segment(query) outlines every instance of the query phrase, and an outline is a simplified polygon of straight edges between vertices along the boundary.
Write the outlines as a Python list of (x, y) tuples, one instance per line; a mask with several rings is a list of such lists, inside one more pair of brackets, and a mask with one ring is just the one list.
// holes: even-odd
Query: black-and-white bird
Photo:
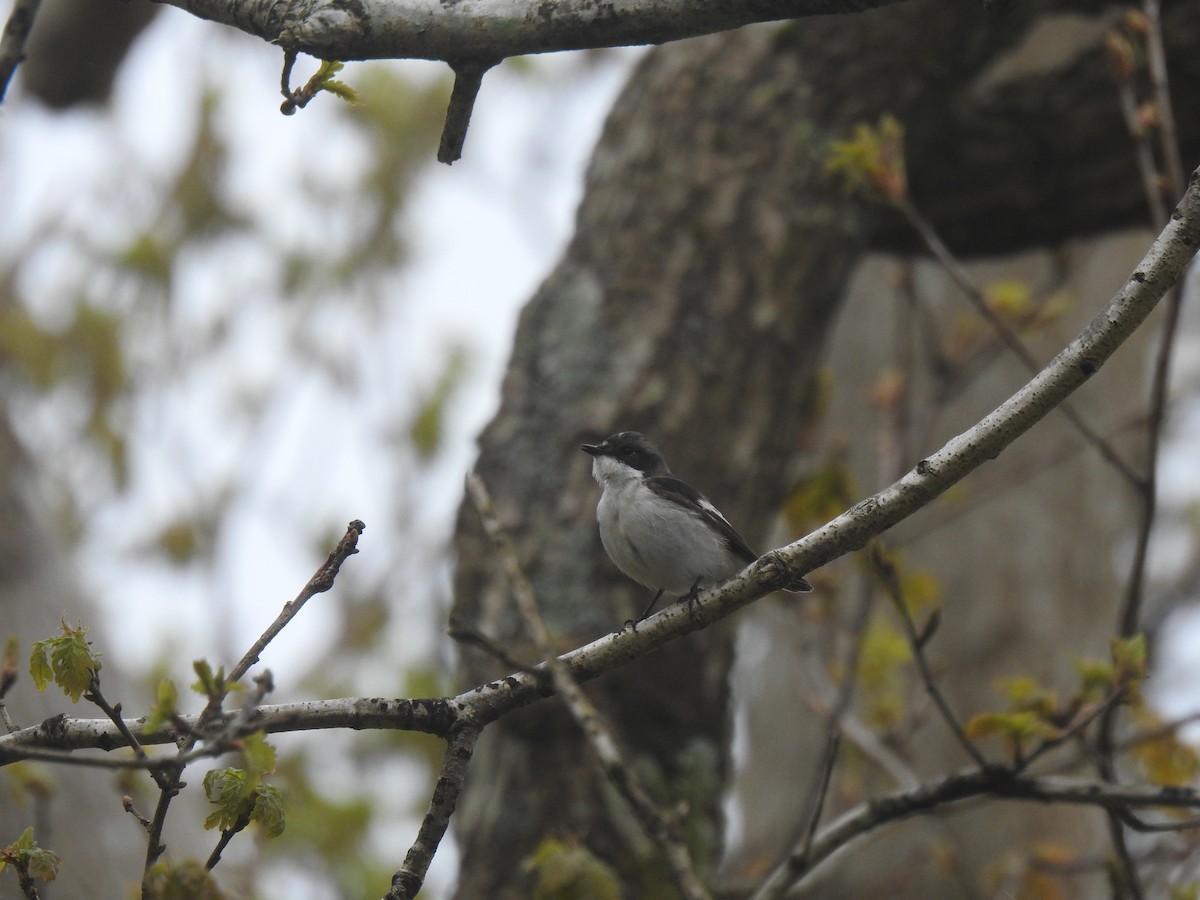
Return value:
[[(652, 442), (639, 432), (620, 432), (597, 444), (583, 444), (582, 449), (593, 457), (593, 475), (604, 491), (596, 509), (601, 539), (607, 554), (624, 574), (657, 593), (638, 621), (648, 616), (663, 593), (692, 597), (702, 588), (724, 582), (759, 558), (707, 497), (672, 475), (661, 453)], [(805, 592), (813, 590), (805, 578), (797, 577), (784, 587), (788, 591)]]

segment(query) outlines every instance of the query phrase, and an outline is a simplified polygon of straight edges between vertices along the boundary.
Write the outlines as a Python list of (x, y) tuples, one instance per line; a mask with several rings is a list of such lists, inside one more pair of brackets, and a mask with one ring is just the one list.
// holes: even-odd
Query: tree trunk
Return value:
[[(546, 614), (567, 647), (619, 626), (649, 599), (602, 555), (593, 516), (598, 493), (578, 443), (621, 429), (643, 430), (657, 440), (678, 476), (701, 487), (758, 549), (766, 548), (777, 514), (813, 444), (823, 394), (813, 383), (831, 323), (866, 247), (910, 247), (913, 241), (876, 208), (852, 203), (825, 168), (830, 144), (889, 111), (905, 123), (915, 197), (961, 250), (993, 253), (1145, 219), (1130, 142), (1118, 121), (1114, 89), (1104, 89), (1099, 27), (1061, 65), (1002, 68), (1035, 25), (1054, 20), (1055, 4), (1033, 2), (995, 19), (968, 5), (929, 1), (864, 14), (753, 28), (655, 50), (640, 65), (613, 111), (592, 162), (574, 242), (522, 315), (498, 413), (481, 438), (480, 472), (489, 485)], [(1117, 585), (1104, 568), (1130, 497), (1088, 471), (1060, 491), (1032, 491), (1000, 519), (985, 505), (926, 560), (946, 587), (948, 614), (935, 646), (988, 657), (987, 671), (1062, 676), (1070, 653), (1093, 653), (1112, 629)], [(642, 897), (663, 877), (609, 796), (576, 730), (550, 701), (499, 722), (483, 739), (455, 822), (463, 858), (460, 897), (529, 897), (531, 876), (522, 863), (549, 837), (577, 841), (620, 870), (630, 895)], [(730, 627), (694, 636), (589, 687), (614, 720), (630, 760), (667, 803), (685, 801), (701, 866), (711, 873), (719, 852), (721, 786), (728, 775)], [(520, 653), (527, 646), (498, 566), (470, 508), (460, 513), (454, 617)], [(762, 773), (788, 808), (742, 829), (742, 869), (768, 865), (794, 824), (812, 768)], [(855, 591), (846, 573), (835, 570), (819, 587), (817, 599), (761, 608), (791, 629), (814, 609), (849, 605)], [(796, 760), (811, 760), (823, 741), (821, 721), (801, 709), (777, 720)], [(899, 876), (876, 858), (853, 869), (882, 878), (830, 891), (921, 890), (937, 884), (937, 874)], [(878, 354), (891, 309), (859, 308), (839, 328), (846, 341), (866, 337), (862, 352)], [(1052, 589), (1029, 590), (1046, 568), (1026, 568), (1017, 547), (1035, 531), (1048, 566), (1077, 557)], [(922, 773), (961, 766), (963, 758), (941, 736), (911, 749)], [(964, 714), (998, 705), (987, 677), (958, 681), (952, 697)], [(986, 412), (979, 402), (1016, 387), (1019, 369), (1003, 366), (970, 397), (968, 417)], [(463, 649), (462, 676), (469, 685), (504, 673), (504, 667), (475, 649)], [(878, 472), (872, 432), (847, 434), (866, 485)], [(1186, 3), (1169, 4), (1167, 35), (1186, 35), (1199, 16)], [(784, 673), (770, 665), (739, 678), (747, 694)], [(874, 373), (884, 362), (834, 353), (839, 365)], [(1004, 851), (1027, 847), (1018, 819), (1003, 831)], [(1198, 73), (1175, 69), (1177, 96), (1192, 96)], [(1001, 578), (974, 572), (980, 552), (996, 558)], [(1011, 598), (1035, 598), (1042, 612), (1075, 598), (1050, 620)], [(960, 615), (964, 592), (992, 621)], [(1065, 496), (1073, 505), (1069, 528), (1060, 527)], [(1084, 850), (1096, 849), (1089, 828), (1079, 828)], [(941, 424), (958, 429), (974, 420), (960, 416)], [(1046, 646), (1059, 649), (1054, 665), (1044, 666)]]

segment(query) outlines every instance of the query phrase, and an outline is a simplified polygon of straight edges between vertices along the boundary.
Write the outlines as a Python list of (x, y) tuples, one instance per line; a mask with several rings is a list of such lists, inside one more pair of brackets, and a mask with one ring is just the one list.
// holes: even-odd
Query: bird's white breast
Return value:
[(742, 569), (745, 564), (731, 552), (721, 537), (689, 510), (657, 495), (643, 484), (641, 474), (615, 460), (599, 457), (594, 460), (593, 474), (604, 489), (597, 511), (602, 542), (608, 555), (627, 576), (652, 589), (679, 595), (688, 593), (699, 578), (701, 588), (725, 580)]

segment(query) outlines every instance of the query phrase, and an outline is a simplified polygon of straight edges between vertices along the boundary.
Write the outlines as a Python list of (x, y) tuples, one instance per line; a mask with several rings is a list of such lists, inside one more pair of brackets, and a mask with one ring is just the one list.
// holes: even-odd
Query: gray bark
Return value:
[[(879, 370), (893, 311), (852, 275), (866, 247), (911, 247), (894, 222), (845, 198), (823, 168), (829, 142), (889, 111), (905, 122), (915, 198), (959, 250), (993, 254), (1145, 220), (1130, 143), (1116, 117), (1114, 92), (1103, 86), (1098, 26), (1080, 20), (1071, 53), (1054, 65), (1017, 66), (1033, 25), (1088, 4), (1026, 3), (998, 20), (965, 6), (920, 1), (866, 14), (751, 29), (653, 51), (617, 103), (592, 162), (574, 243), (522, 315), (499, 413), (482, 435), (479, 470), (491, 488), (547, 615), (567, 646), (617, 626), (646, 600), (603, 556), (593, 523), (596, 493), (578, 443), (625, 427), (651, 433), (681, 477), (700, 486), (760, 550), (812, 442), (816, 404), (812, 376), (843, 298), (871, 296), (843, 312), (833, 380), (840, 386)], [(937, 645), (956, 674), (951, 695), (964, 714), (997, 706), (990, 675), (1028, 673), (1066, 682), (1072, 655), (1099, 655), (1114, 625), (1117, 578), (1103, 563), (1129, 514), (1129, 497), (1090, 461), (1065, 478), (1043, 473), (1024, 494), (1006, 494), (942, 541), (927, 539), (914, 558), (944, 584), (948, 613)], [(631, 891), (643, 896), (642, 847), (611, 807), (574, 729), (546, 704), (498, 723), (482, 740), (455, 824), (464, 854), (460, 897), (529, 895), (522, 862), (546, 837), (570, 835), (622, 870)], [(727, 775), (729, 630), (717, 628), (595, 685), (638, 769), (653, 771), (671, 800), (687, 794), (693, 819), (710, 828), (701, 861), (713, 864), (720, 818), (717, 783)], [(822, 737), (820, 720), (799, 709), (804, 681), (774, 664), (741, 674), (738, 687), (749, 696), (773, 680), (792, 696), (763, 714), (791, 755), (765, 772), (757, 797), (774, 792), (781, 810), (751, 800), (753, 824), (732, 867), (762, 871), (792, 832)], [(965, 861), (951, 876), (958, 890), (1003, 849), (1018, 854), (1046, 832), (1076, 840), (1081, 854), (1097, 850), (1093, 814), (1068, 813), (1032, 830), (1025, 815), (988, 811), (986, 829), (931, 825)], [(462, 510), (454, 616), (518, 648), (523, 641), (500, 575), (470, 509)], [(852, 856), (829, 881), (829, 897), (946, 890), (945, 875), (912, 848), (930, 840), (920, 829), (888, 855)], [(808, 606), (760, 607), (778, 647), (796, 641), (804, 652), (777, 655), (811, 667), (830, 658)], [(951, 770), (963, 761), (931, 722), (906, 750), (920, 773)], [(863, 484), (878, 483), (877, 429), (855, 423), (844, 426)], [(961, 402), (972, 411), (1015, 387), (1013, 366), (994, 368)], [(1169, 4), (1167, 38), (1185, 47), (1197, 17), (1192, 6)], [(470, 684), (503, 672), (476, 650), (463, 650), (463, 678)], [(842, 605), (854, 594), (848, 575), (833, 573), (813, 604)], [(1200, 72), (1174, 69), (1176, 96), (1194, 96)], [(1099, 277), (1079, 289), (1094, 308), (1113, 286)], [(944, 409), (925, 437), (973, 420)], [(692, 794), (695, 759), (709, 760), (708, 786)], [(1185, 159), (1195, 158), (1200, 136), (1184, 133)]]

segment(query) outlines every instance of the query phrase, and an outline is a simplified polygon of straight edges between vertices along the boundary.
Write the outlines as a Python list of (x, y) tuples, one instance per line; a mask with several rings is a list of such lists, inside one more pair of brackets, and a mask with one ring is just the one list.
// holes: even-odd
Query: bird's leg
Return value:
[(682, 599), (686, 600), (689, 605), (689, 607), (695, 603), (698, 598), (699, 590), (699, 586), (701, 581), (701, 577), (698, 577), (689, 591)]
[(659, 589), (652, 599), (650, 603), (636, 621), (639, 622), (647, 618), (663, 594), (665, 589)]

